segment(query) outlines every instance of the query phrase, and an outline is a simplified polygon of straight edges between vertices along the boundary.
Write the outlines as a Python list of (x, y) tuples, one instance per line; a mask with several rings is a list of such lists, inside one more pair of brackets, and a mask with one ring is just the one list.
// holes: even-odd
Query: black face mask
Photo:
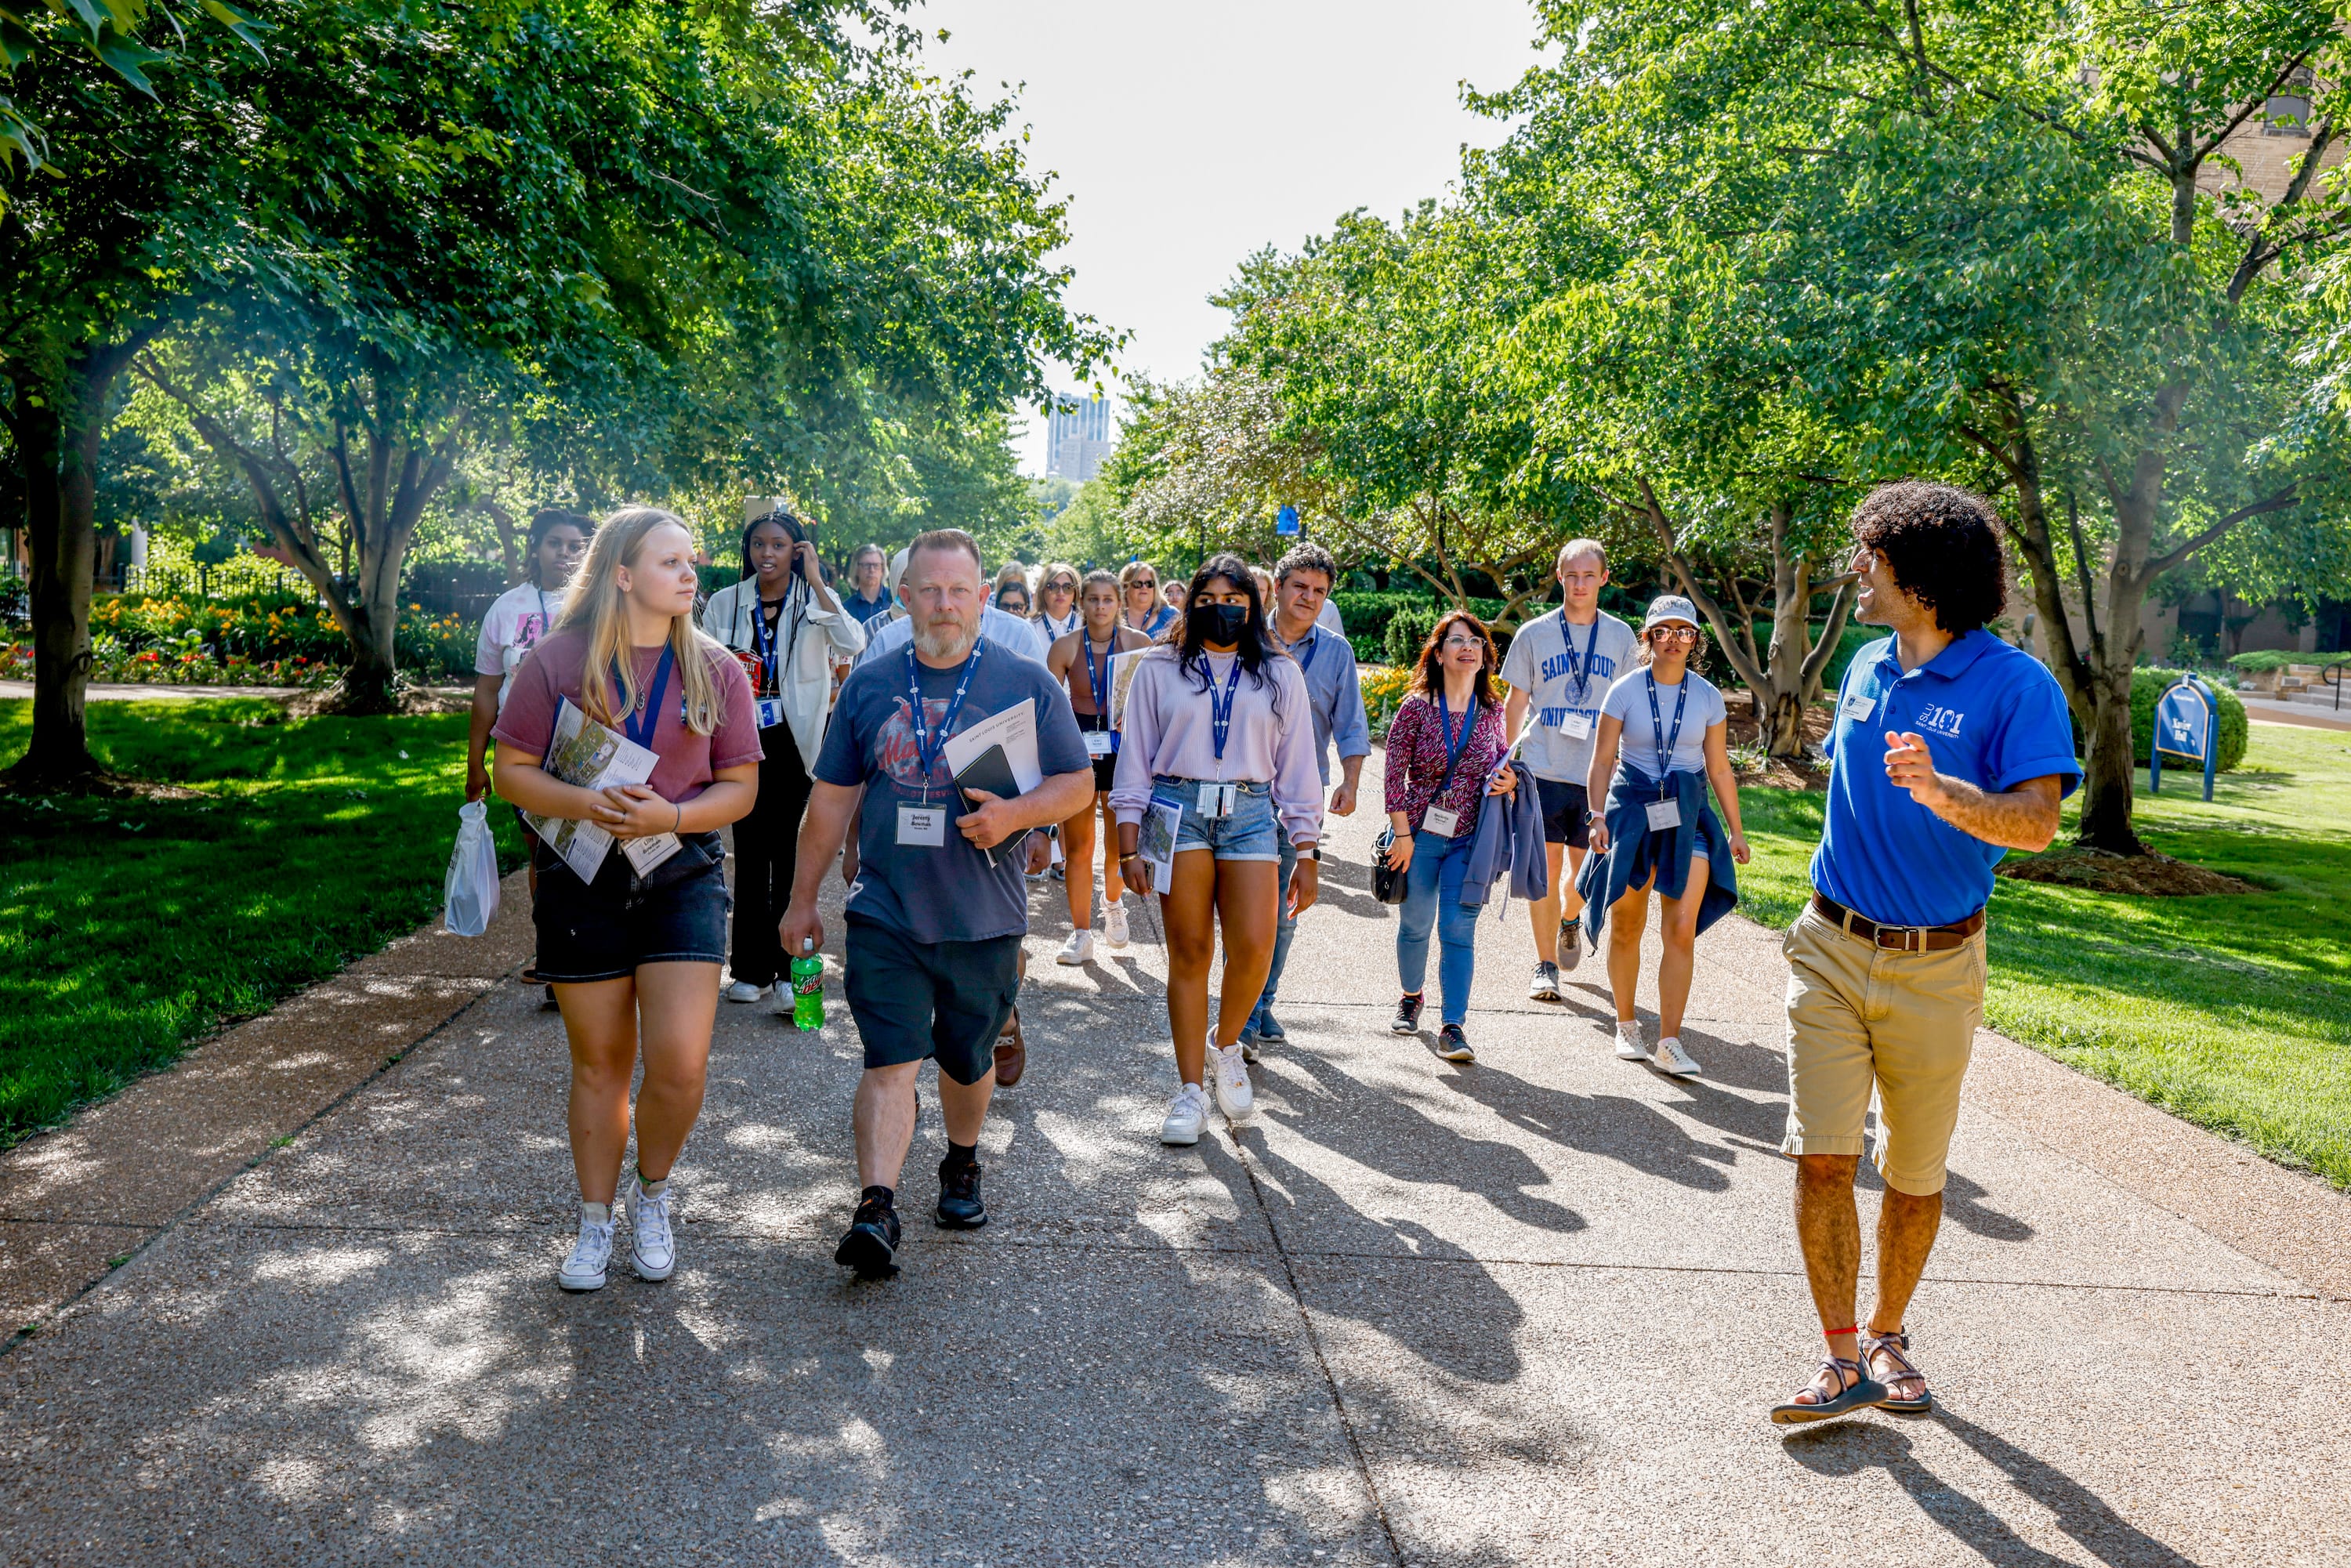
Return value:
[(1243, 604), (1209, 602), (1192, 606), (1187, 612), (1189, 628), (1199, 642), (1230, 645), (1238, 642), (1249, 622), (1249, 608)]

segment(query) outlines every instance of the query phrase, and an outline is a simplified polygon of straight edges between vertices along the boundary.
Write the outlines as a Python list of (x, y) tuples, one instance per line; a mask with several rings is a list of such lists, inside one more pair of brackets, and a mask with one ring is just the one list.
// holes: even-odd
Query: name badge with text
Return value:
[(769, 697), (756, 699), (757, 726), (762, 729), (772, 727), (784, 723), (786, 716), (781, 698)]
[(1458, 832), (1459, 812), (1432, 807), (1425, 812), (1421, 831), (1449, 839)]
[(1116, 749), (1117, 735), (1115, 731), (1089, 730), (1082, 733), (1086, 751), (1090, 757), (1100, 758), (1113, 755)]
[(901, 804), (897, 809), (897, 845), (904, 847), (941, 847), (945, 844), (948, 813), (945, 808)]
[(1231, 813), (1238, 791), (1235, 784), (1203, 782), (1198, 788), (1196, 808), (1198, 815), (1204, 819), (1219, 820)]
[(1646, 810), (1648, 826), (1651, 831), (1670, 831), (1680, 826), (1677, 800), (1667, 800), (1646, 803)]
[(1874, 717), (1877, 706), (1877, 698), (1865, 691), (1855, 691), (1847, 695), (1842, 701), (1838, 709), (1840, 716), (1853, 719), (1859, 722), (1868, 722)]
[(1591, 716), (1588, 713), (1578, 710), (1570, 710), (1562, 716), (1560, 727), (1562, 733), (1569, 738), (1580, 741), (1590, 737), (1593, 727)]

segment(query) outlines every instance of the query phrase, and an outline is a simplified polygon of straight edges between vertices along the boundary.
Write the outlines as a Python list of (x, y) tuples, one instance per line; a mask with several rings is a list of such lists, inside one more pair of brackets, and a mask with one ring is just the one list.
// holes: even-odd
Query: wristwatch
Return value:
[(1300, 858), (1310, 858), (1319, 862), (1322, 859), (1319, 841), (1312, 844), (1302, 844), (1294, 846)]

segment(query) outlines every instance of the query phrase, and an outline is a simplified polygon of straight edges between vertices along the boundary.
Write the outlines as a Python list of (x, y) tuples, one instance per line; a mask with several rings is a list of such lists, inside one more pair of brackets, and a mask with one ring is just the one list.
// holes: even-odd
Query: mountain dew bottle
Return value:
[(823, 961), (814, 954), (812, 939), (803, 938), (803, 953), (792, 958), (789, 968), (790, 983), (793, 995), (793, 1020), (796, 1027), (803, 1030), (821, 1029), (824, 1023), (824, 1004), (822, 988)]

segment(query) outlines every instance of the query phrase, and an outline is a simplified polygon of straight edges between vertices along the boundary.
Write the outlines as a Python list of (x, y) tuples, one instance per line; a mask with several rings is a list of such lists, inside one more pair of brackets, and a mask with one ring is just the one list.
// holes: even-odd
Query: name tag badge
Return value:
[(1677, 800), (1667, 800), (1646, 803), (1646, 810), (1650, 831), (1670, 831), (1680, 826)]
[(1439, 809), (1432, 806), (1425, 812), (1421, 831), (1449, 839), (1457, 833), (1459, 815), (1457, 811)]
[(897, 845), (904, 847), (944, 847), (948, 814), (945, 808), (901, 804), (897, 809)]
[(756, 699), (757, 725), (760, 728), (773, 727), (785, 722), (784, 706), (780, 698), (770, 697)]
[(1198, 786), (1196, 810), (1200, 817), (1210, 820), (1219, 820), (1230, 814), (1237, 791), (1235, 785), (1204, 782)]
[(1876, 710), (1877, 698), (1865, 691), (1856, 691), (1847, 695), (1842, 701), (1838, 709), (1840, 717), (1849, 718), (1865, 723), (1872, 719)]
[(1086, 750), (1090, 757), (1100, 758), (1113, 755), (1116, 749), (1117, 735), (1115, 731), (1089, 730), (1081, 732)]
[(1593, 727), (1590, 714), (1580, 710), (1569, 710), (1562, 717), (1560, 727), (1563, 734), (1571, 739), (1581, 741), (1591, 737)]

